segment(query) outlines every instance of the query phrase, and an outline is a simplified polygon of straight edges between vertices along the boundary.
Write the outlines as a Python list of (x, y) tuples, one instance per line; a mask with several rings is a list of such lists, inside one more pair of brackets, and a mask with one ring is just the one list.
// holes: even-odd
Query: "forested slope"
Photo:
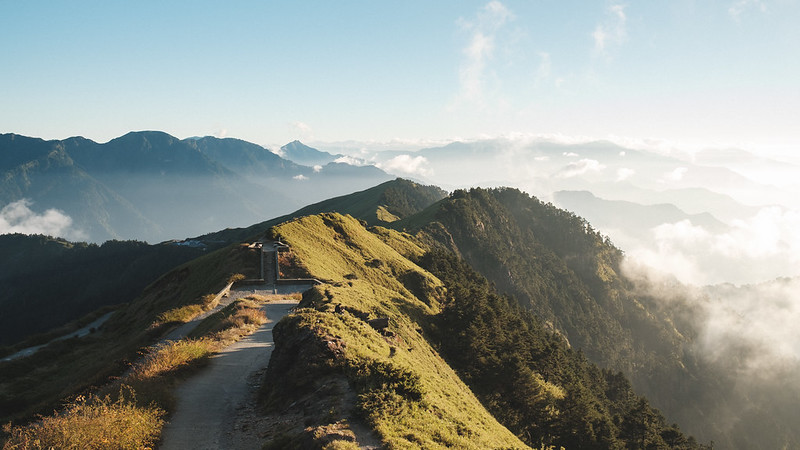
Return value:
[(568, 341), (571, 347), (584, 353), (589, 360), (613, 371), (620, 371), (630, 378), (637, 392), (646, 396), (671, 419), (681, 423), (699, 438), (721, 435), (715, 418), (706, 415), (724, 401), (725, 380), (692, 351), (697, 331), (689, 318), (696, 312), (686, 303), (674, 298), (669, 308), (647, 289), (643, 289), (621, 273), (623, 254), (607, 238), (596, 232), (586, 220), (515, 189), (499, 188), (461, 190), (419, 214), (393, 224), (395, 228), (416, 232), (421, 239), (452, 251), (483, 275), (502, 293), (511, 295), (524, 310), (531, 312)]

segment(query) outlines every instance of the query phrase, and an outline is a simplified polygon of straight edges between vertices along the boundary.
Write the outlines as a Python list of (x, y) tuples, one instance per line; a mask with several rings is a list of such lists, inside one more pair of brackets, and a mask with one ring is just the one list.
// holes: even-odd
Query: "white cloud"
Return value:
[(578, 161), (570, 163), (558, 173), (559, 178), (570, 178), (586, 174), (590, 172), (594, 172), (598, 173), (605, 169), (606, 166), (593, 159), (582, 159)]
[(800, 211), (788, 210), (776, 206), (763, 208), (754, 216), (746, 220), (736, 220), (732, 222), (731, 231), (716, 238), (714, 245), (716, 250), (726, 257), (755, 259), (784, 256), (788, 263), (795, 266), (800, 262)]
[(572, 152), (564, 152), (563, 151), (562, 156), (569, 157), (578, 157), (580, 156), (576, 153)]
[[(800, 278), (781, 278), (762, 283), (739, 286), (729, 283), (706, 286), (702, 288), (682, 286), (637, 264), (637, 260), (629, 256), (622, 267), (626, 274), (634, 279), (645, 278), (652, 282), (640, 286), (652, 289), (656, 297), (667, 303), (676, 298), (682, 310), (692, 310), (698, 335), (695, 344), (700, 356), (717, 365), (743, 384), (759, 383), (767, 379), (777, 380), (788, 375), (792, 378), (782, 380), (791, 385), (797, 386), (800, 363), (800, 329), (796, 325), (800, 319)], [(702, 264), (681, 254), (659, 255), (666, 258), (658, 262), (674, 267), (679, 279), (691, 278), (703, 270)], [(703, 238), (701, 233), (694, 238)]]
[(301, 181), (306, 180), (309, 178), (302, 174), (300, 174), (293, 177), (294, 180), (298, 180)]
[(313, 171), (316, 173), (322, 172), (321, 171), (323, 167), (320, 165), (314, 165), (313, 167)]
[(433, 174), (428, 161), (424, 156), (419, 156), (413, 157), (407, 154), (401, 154), (385, 162), (378, 165), (379, 168), (391, 173), (407, 175), (415, 175), (428, 176)]
[(753, 9), (758, 10), (762, 12), (766, 12), (767, 8), (764, 2), (760, 0), (738, 0), (731, 5), (728, 10), (729, 15), (735, 20), (738, 21), (743, 13), (748, 10)]
[(665, 174), (664, 177), (667, 181), (678, 182), (682, 180), (684, 175), (688, 172), (688, 168), (684, 167), (679, 167)]
[(713, 361), (728, 365), (733, 361), (739, 374), (743, 379), (755, 377), (762, 379), (778, 374), (787, 365), (800, 363), (800, 329), (796, 325), (800, 319), (800, 278), (776, 280), (768, 283), (738, 287), (723, 285), (707, 289), (707, 298), (702, 303), (707, 319), (702, 328), (699, 343), (706, 357)]
[(633, 176), (636, 172), (632, 169), (623, 167), (624, 168), (619, 168), (616, 172), (617, 176), (615, 181), (620, 182), (626, 180)]
[(646, 242), (639, 242), (638, 248), (629, 248), (625, 251), (633, 260), (662, 272), (671, 273), (684, 283), (699, 285), (728, 282), (735, 283), (755, 283), (783, 276), (800, 276), (800, 211), (774, 207), (765, 207), (749, 219), (733, 221), (728, 229), (719, 233), (713, 233), (701, 226), (694, 225), (688, 220), (660, 225), (652, 229), (650, 239)]
[(362, 159), (347, 155), (344, 155), (334, 160), (335, 163), (342, 163), (351, 165), (356, 166), (363, 166), (367, 163)]
[(214, 134), (215, 137), (221, 139), (226, 138), (228, 134), (228, 130), (226, 128), (222, 128), (222, 129), (217, 130)]
[(487, 63), (494, 57), (496, 46), (497, 32), (507, 22), (513, 19), (514, 15), (500, 1), (491, 1), (480, 10), (474, 20), (468, 21), (460, 18), (459, 24), (463, 30), (469, 32), (468, 44), (462, 50), (464, 57), (459, 70), (459, 77), (460, 85), (459, 100), (480, 104), (484, 102), (484, 93), (486, 81)]
[(597, 25), (592, 34), (592, 38), (594, 42), (594, 50), (596, 55), (606, 55), (609, 47), (613, 45), (620, 45), (627, 40), (627, 32), (626, 27), (627, 17), (625, 11), (626, 6), (621, 4), (612, 4), (607, 8), (606, 15), (606, 20), (602, 23)]
[(67, 215), (56, 209), (49, 209), (40, 215), (29, 208), (33, 203), (27, 199), (22, 199), (7, 205), (0, 210), (0, 234), (20, 233), (25, 234), (41, 234), (77, 240), (86, 238), (85, 233), (72, 228), (72, 219)]

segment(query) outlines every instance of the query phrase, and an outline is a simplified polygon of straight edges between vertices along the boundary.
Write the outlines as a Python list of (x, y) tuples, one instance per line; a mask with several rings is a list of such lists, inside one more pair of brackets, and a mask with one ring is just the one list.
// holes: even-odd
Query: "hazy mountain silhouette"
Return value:
[(4, 205), (22, 199), (29, 199), (37, 212), (54, 207), (73, 218), (75, 229), (80, 230), (89, 240), (98, 242), (109, 239), (142, 239), (154, 242), (194, 235), (231, 226), (242, 226), (287, 213), (304, 205), (329, 197), (368, 187), (392, 177), (372, 166), (358, 167), (341, 164), (331, 164), (316, 169), (291, 162), (258, 145), (236, 139), (194, 138), (182, 140), (158, 131), (132, 132), (103, 144), (80, 137), (50, 141), (9, 134), (0, 136), (0, 200)]
[(313, 166), (318, 165), (323, 166), (334, 161), (342, 155), (333, 155), (329, 153), (315, 149), (304, 144), (296, 140), (281, 147), (281, 153), (283, 157), (296, 163), (308, 166)]

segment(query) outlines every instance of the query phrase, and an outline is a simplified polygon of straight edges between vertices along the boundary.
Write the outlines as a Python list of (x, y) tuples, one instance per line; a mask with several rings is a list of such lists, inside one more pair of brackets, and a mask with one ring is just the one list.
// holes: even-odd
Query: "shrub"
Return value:
[(420, 401), (424, 394), (423, 389), (419, 375), (391, 363), (372, 360), (370, 361), (352, 361), (348, 367), (349, 377), (362, 392), (377, 391), (393, 392), (409, 400)]

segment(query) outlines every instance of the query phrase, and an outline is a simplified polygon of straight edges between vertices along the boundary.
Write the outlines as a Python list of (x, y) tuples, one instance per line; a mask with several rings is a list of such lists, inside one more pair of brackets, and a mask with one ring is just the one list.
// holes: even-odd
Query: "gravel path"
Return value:
[(249, 435), (246, 430), (236, 425), (237, 418), (252, 399), (270, 358), (273, 347), (272, 327), (298, 303), (294, 301), (280, 301), (264, 305), (268, 322), (251, 335), (228, 347), (213, 357), (208, 367), (182, 384), (176, 391), (178, 402), (169, 424), (165, 426), (159, 448), (163, 450), (176, 449), (231, 449), (260, 448), (259, 437)]

